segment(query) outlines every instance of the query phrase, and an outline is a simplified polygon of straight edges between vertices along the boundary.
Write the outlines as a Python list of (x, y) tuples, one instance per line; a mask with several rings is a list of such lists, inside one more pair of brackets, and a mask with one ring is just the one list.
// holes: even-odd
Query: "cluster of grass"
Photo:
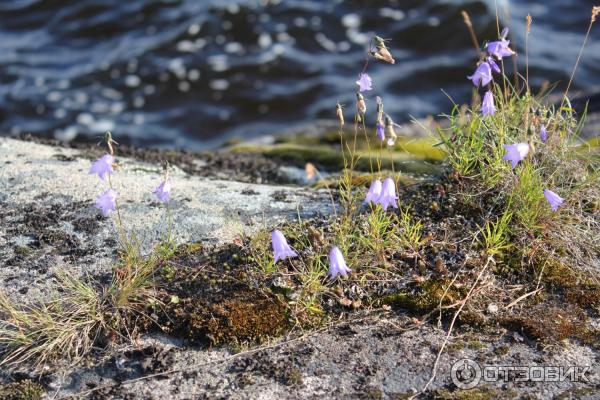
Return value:
[[(450, 329), (463, 309), (461, 323), (485, 324), (484, 310), (491, 302), (505, 305), (494, 323), (521, 327), (535, 320), (530, 316), (510, 314), (518, 303), (564, 312), (558, 305), (564, 301), (578, 316), (600, 311), (600, 286), (590, 270), (600, 257), (600, 212), (600, 172), (594, 154), (581, 147), (576, 140), (586, 115), (570, 108), (566, 95), (561, 106), (552, 106), (544, 93), (534, 97), (526, 84), (522, 90), (514, 88), (503, 74), (500, 82), (492, 85), (498, 110), (492, 115), (482, 115), (477, 104), (470, 108), (456, 105), (447, 117), (448, 123), (436, 132), (442, 143), (426, 157), (439, 158), (439, 151), (445, 152), (445, 169), (419, 183), (401, 178), (392, 148), (409, 145), (396, 138), (393, 121), (378, 108), (377, 123), (385, 124), (387, 141), (376, 142), (365, 123), (364, 98), (360, 94), (353, 129), (346, 129), (342, 113), (338, 135), (340, 147), (317, 153), (321, 164), (342, 165), (342, 172), (333, 175), (338, 190), (330, 193), (340, 206), (325, 220), (297, 220), (280, 227), (299, 256), (275, 263), (268, 230), (259, 232), (234, 251), (235, 269), (218, 257), (204, 256), (192, 262), (210, 264), (210, 277), (181, 271), (180, 264), (168, 261), (182, 255), (169, 238), (149, 256), (140, 256), (139, 246), (121, 230), (123, 250), (107, 287), (66, 276), (61, 277), (62, 296), (44, 305), (19, 306), (0, 294), (0, 347), (3, 365), (32, 361), (40, 365), (59, 355), (78, 359), (96, 345), (120, 339), (129, 340), (151, 325), (157, 328), (171, 324), (166, 331), (210, 335), (214, 344), (263, 336), (268, 319), (286, 320), (290, 327), (309, 328), (358, 308), (395, 304), (424, 318), (437, 315), (451, 318)], [(365, 183), (388, 176), (401, 191), (399, 207), (387, 210), (375, 201), (364, 205)], [(207, 294), (219, 282), (233, 290), (240, 289), (240, 298), (224, 299), (214, 308), (190, 291)], [(330, 277), (328, 253), (332, 246), (338, 246), (352, 272), (344, 279)], [(504, 159), (506, 144), (528, 143), (531, 152), (514, 168)], [(556, 191), (567, 200), (555, 213), (544, 197), (544, 189)], [(393, 61), (383, 40), (375, 37), (376, 48), (369, 51), (376, 60)], [(587, 337), (570, 324), (554, 337)], [(284, 143), (278, 148), (279, 154), (297, 155), (298, 148)], [(209, 310), (220, 315), (212, 327), (201, 316)], [(250, 299), (259, 299), (268, 313), (246, 306)], [(549, 131), (545, 142), (539, 136), (542, 124)], [(232, 320), (243, 314), (244, 327)], [(320, 182), (329, 189), (333, 180)], [(224, 332), (228, 326), (240, 335)], [(506, 288), (518, 286), (521, 292)], [(281, 335), (282, 329), (269, 330)], [(583, 289), (585, 297), (575, 295)]]

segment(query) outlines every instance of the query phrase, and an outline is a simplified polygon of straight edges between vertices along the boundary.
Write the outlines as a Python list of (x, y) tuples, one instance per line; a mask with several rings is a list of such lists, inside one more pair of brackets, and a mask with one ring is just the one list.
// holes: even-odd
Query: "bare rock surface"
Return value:
[[(109, 272), (114, 256), (119, 229), (115, 212), (106, 220), (93, 206), (96, 197), (108, 188), (108, 183), (89, 173), (91, 161), (78, 150), (55, 147), (10, 139), (1, 138), (0, 146), (0, 287), (12, 294), (25, 294), (29, 297), (38, 298), (32, 292), (46, 292), (57, 268), (66, 268), (73, 273), (99, 275)], [(174, 193), (171, 207), (173, 232), (176, 242), (202, 242), (206, 244), (230, 243), (238, 235), (252, 233), (264, 226), (273, 226), (283, 221), (330, 212), (331, 202), (325, 192), (282, 186), (273, 186), (218, 180), (189, 175), (175, 168), (170, 172)], [(162, 179), (161, 166), (154, 164), (148, 164), (117, 156), (118, 168), (112, 179), (119, 196), (122, 223), (128, 235), (135, 235), (145, 252), (168, 234), (168, 214), (164, 206), (157, 201), (152, 192)]]
[[(419, 322), (400, 309), (374, 309), (352, 314), (346, 319), (312, 332), (292, 331), (288, 336), (257, 348), (243, 349), (211, 348), (192, 346), (180, 339), (156, 334), (143, 336), (137, 343), (92, 354), (76, 365), (58, 362), (40, 375), (24, 368), (0, 370), (0, 384), (29, 377), (42, 382), (48, 399), (74, 398), (109, 399), (405, 399), (422, 387), (430, 377), (436, 355), (444, 339), (446, 326)], [(91, 206), (95, 198), (107, 185), (88, 173), (90, 162), (80, 151), (0, 138), (0, 290), (25, 303), (38, 301), (56, 294), (54, 284), (56, 270), (64, 269), (76, 275), (108, 276), (114, 261), (118, 228), (114, 214), (110, 219), (102, 218)], [(600, 398), (600, 355), (592, 348), (569, 341), (543, 350), (519, 334), (500, 327), (483, 332), (458, 326), (440, 360), (437, 375), (426, 398), (472, 398), (485, 399), (514, 398), (543, 399)], [(175, 237), (178, 243), (198, 241), (210, 244), (230, 243), (241, 233), (250, 234), (263, 226), (271, 227), (284, 220), (331, 212), (327, 193), (301, 188), (261, 185), (210, 179), (174, 170), (172, 212)], [(128, 230), (138, 236), (145, 252), (165, 234), (167, 227), (165, 210), (150, 194), (162, 177), (159, 166), (117, 157), (120, 168), (113, 177), (122, 205), (122, 219)], [(567, 379), (557, 382), (520, 381), (513, 371), (507, 379), (483, 379), (469, 392), (460, 390), (452, 380), (451, 366), (472, 359), (484, 372), (483, 367), (547, 367), (578, 368), (577, 383)]]

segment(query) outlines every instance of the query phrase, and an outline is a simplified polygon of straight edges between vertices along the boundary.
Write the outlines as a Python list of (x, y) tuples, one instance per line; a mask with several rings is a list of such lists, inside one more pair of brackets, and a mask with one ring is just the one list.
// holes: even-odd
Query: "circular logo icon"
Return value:
[(462, 359), (457, 361), (452, 365), (451, 372), (451, 378), (453, 383), (460, 389), (471, 389), (478, 385), (482, 376), (482, 370), (478, 363), (469, 359)]

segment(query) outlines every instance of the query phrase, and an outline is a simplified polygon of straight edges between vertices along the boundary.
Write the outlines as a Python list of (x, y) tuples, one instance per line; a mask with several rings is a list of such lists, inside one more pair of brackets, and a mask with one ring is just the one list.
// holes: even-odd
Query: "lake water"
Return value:
[[(451, 103), (441, 89), (458, 102), (468, 100), (472, 87), (465, 77), (472, 71), (476, 56), (459, 12), (465, 8), (470, 14), (480, 41), (496, 38), (495, 1), (363, 0), (178, 0), (1, 0), (0, 11), (0, 133), (11, 135), (26, 133), (69, 140), (93, 140), (109, 129), (122, 141), (144, 146), (197, 149), (214, 147), (233, 137), (249, 138), (278, 132), (319, 119), (333, 118), (336, 100), (353, 108), (356, 75), (360, 72), (369, 40), (376, 33), (391, 40), (390, 47), (398, 63), (392, 65), (371, 63), (369, 71), (374, 80), (374, 90), (368, 93), (368, 101), (380, 94), (386, 105), (386, 111), (398, 121), (448, 112)], [(535, 86), (545, 81), (566, 82), (580, 47), (595, 0), (497, 1), (503, 24), (511, 26), (511, 39), (522, 54), (526, 14), (532, 14), (534, 22), (530, 38), (530, 77)], [(600, 84), (600, 26), (595, 26), (574, 86), (582, 88)], [(524, 55), (520, 54), (519, 65), (524, 67)]]

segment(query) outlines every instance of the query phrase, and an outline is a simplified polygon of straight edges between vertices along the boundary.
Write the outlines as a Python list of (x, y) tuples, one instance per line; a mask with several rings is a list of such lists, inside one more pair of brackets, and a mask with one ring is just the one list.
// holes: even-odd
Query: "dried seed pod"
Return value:
[(338, 103), (336, 105), (336, 114), (340, 124), (342, 126), (344, 125), (344, 121), (343, 110), (342, 106)]
[(366, 113), (366, 104), (364, 98), (361, 93), (357, 92), (356, 97), (357, 95), (357, 109), (360, 116), (364, 116)]

